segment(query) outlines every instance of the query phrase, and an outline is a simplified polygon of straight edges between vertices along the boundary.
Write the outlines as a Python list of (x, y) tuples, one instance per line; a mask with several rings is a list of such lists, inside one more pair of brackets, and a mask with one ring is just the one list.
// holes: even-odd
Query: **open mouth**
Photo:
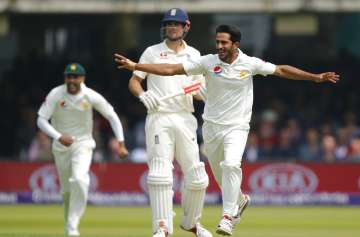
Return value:
[(224, 57), (225, 55), (225, 51), (220, 50), (219, 49), (218, 54), (220, 57)]
[(76, 91), (77, 90), (77, 86), (75, 84), (71, 83), (70, 82), (67, 86), (70, 91)]

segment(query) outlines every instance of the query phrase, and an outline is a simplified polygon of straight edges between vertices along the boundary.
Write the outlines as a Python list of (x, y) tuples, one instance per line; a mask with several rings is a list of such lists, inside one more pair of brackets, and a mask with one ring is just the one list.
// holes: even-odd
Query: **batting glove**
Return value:
[(142, 93), (139, 97), (140, 100), (145, 106), (149, 112), (153, 112), (157, 111), (158, 107), (160, 104), (160, 100), (156, 94), (153, 91), (149, 90), (147, 91)]

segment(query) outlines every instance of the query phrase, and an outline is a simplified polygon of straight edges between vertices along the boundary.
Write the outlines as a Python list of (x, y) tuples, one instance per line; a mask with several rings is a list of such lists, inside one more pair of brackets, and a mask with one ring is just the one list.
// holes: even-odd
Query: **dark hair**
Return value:
[(230, 40), (233, 42), (240, 42), (241, 38), (241, 33), (238, 27), (231, 25), (219, 25), (216, 29), (216, 34), (219, 33), (226, 33), (230, 34)]

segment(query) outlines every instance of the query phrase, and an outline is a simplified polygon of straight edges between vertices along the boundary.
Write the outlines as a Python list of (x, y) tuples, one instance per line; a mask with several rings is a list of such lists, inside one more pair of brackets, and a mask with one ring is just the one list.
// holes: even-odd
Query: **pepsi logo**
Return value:
[(318, 185), (318, 179), (315, 173), (310, 169), (306, 167), (300, 165), (294, 164), (281, 164), (277, 164), (267, 165), (257, 170), (250, 175), (249, 180), (249, 186), (252, 192), (259, 193), (279, 194), (298, 193), (310, 193), (315, 191)]

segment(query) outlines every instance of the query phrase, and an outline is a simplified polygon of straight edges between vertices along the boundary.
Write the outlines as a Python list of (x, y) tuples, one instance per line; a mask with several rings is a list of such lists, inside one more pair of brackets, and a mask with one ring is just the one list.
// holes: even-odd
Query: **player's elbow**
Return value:
[(40, 116), (38, 116), (37, 121), (37, 127), (42, 130), (43, 130), (45, 124), (49, 122), (44, 118)]
[(274, 75), (282, 77), (285, 76), (288, 70), (288, 67), (290, 66), (286, 65), (278, 65), (277, 64), (276, 69), (274, 73)]

